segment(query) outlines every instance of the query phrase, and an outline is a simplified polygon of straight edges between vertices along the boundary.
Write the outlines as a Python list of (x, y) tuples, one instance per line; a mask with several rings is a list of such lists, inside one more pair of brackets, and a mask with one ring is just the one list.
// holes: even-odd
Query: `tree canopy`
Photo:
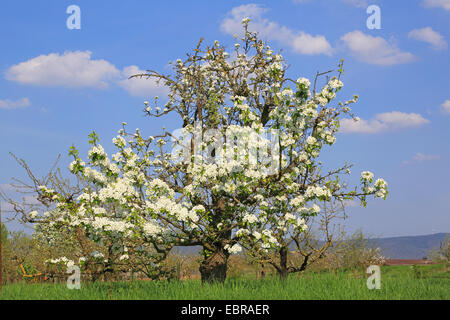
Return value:
[[(167, 102), (161, 107), (157, 98), (153, 103), (145, 102), (144, 113), (150, 117), (162, 118), (170, 113), (176, 113), (183, 125), (175, 132), (162, 131), (158, 136), (144, 137), (140, 130), (128, 132), (125, 123), (113, 140), (118, 151), (109, 157), (95, 132), (90, 135), (91, 148), (85, 161), (81, 158), (77, 149), (72, 147), (69, 154), (74, 158), (69, 170), (84, 183), (78, 194), (62, 194), (49, 185), (35, 185), (40, 201), (53, 205), (52, 209), (43, 213), (33, 211), (26, 216), (29, 222), (47, 222), (42, 230), (49, 236), (52, 230), (66, 229), (84, 233), (89, 239), (99, 243), (108, 243), (108, 257), (100, 256), (108, 263), (130, 263), (147, 259), (159, 261), (175, 246), (202, 246), (203, 259), (200, 268), (203, 281), (225, 281), (228, 255), (242, 251), (242, 245), (263, 254), (285, 250), (287, 241), (305, 231), (307, 218), (318, 214), (327, 203), (359, 199), (364, 206), (368, 196), (386, 198), (388, 184), (368, 171), (362, 173), (360, 187), (350, 188), (343, 179), (350, 174), (351, 164), (344, 164), (326, 173), (319, 157), (323, 147), (334, 145), (342, 116), (354, 117), (349, 106), (357, 101), (358, 96), (344, 102), (335, 102), (336, 95), (342, 88), (342, 61), (335, 72), (318, 73), (312, 82), (304, 77), (293, 79), (286, 76), (287, 64), (280, 53), (276, 53), (253, 32), (248, 30), (248, 19), (243, 19), (244, 35), (231, 54), (217, 41), (210, 46), (203, 46), (202, 39), (187, 58), (172, 63), (172, 74), (162, 74), (152, 70), (134, 77), (154, 78), (169, 90)], [(318, 80), (327, 77), (323, 88), (317, 89)]]

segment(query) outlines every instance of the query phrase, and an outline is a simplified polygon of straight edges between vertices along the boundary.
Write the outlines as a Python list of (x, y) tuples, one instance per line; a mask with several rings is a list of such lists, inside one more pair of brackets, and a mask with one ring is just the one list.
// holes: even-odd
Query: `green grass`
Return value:
[(381, 273), (381, 290), (369, 290), (366, 285), (368, 275), (361, 272), (357, 273), (349, 271), (334, 272), (308, 272), (301, 277), (293, 276), (283, 282), (274, 277), (268, 277), (264, 279), (238, 278), (229, 279), (223, 284), (208, 284), (204, 285), (198, 280), (164, 282), (136, 281), (132, 283), (128, 282), (103, 282), (82, 284), (81, 290), (68, 290), (64, 284), (36, 284), (18, 283), (4, 286), (0, 295), (0, 299), (75, 299), (79, 300), (128, 299), (166, 300), (225, 299), (233, 300), (272, 299), (290, 300), (313, 299), (450, 299), (450, 272), (440, 265), (414, 267), (404, 266), (383, 267)]

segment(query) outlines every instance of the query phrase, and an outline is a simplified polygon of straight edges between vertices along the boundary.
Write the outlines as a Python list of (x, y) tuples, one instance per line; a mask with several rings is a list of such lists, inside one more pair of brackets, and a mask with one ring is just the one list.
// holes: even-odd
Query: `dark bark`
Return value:
[[(220, 231), (218, 230), (214, 239), (203, 243), (203, 248), (204, 258), (200, 265), (199, 271), (201, 275), (202, 283), (209, 282), (207, 283), (218, 282), (223, 283), (226, 278), (227, 266), (229, 255), (228, 251), (224, 248), (231, 237), (231, 230), (224, 230)], [(220, 198), (218, 199), (214, 199), (214, 213), (212, 219), (212, 225), (216, 225), (222, 222), (227, 210), (225, 198)]]
[[(199, 269), (201, 276), (202, 283), (209, 282), (207, 283), (219, 282), (223, 283), (226, 278), (228, 259), (229, 255), (224, 248), (219, 247), (214, 251), (209, 253), (206, 257), (206, 254), (203, 261), (202, 261)], [(208, 252), (208, 248), (204, 248), (204, 251)]]
[(280, 249), (280, 267), (278, 271), (279, 273), (280, 278), (283, 279), (283, 280), (287, 278), (289, 273), (288, 266), (288, 247), (286, 246), (282, 246)]

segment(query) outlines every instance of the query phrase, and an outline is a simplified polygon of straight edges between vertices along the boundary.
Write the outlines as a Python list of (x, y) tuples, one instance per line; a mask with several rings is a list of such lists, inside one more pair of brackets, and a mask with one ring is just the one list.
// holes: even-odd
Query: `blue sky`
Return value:
[[(68, 146), (75, 144), (85, 156), (88, 149), (87, 135), (94, 129), (98, 132), (107, 151), (113, 151), (111, 140), (125, 120), (131, 129), (140, 128), (145, 135), (157, 134), (164, 125), (169, 129), (176, 129), (180, 124), (172, 118), (153, 120), (142, 117), (143, 101), (150, 100), (157, 94), (162, 100), (165, 92), (150, 81), (130, 81), (125, 78), (139, 70), (151, 69), (169, 73), (168, 62), (183, 57), (203, 36), (208, 44), (217, 39), (231, 49), (234, 43), (233, 35), (243, 17), (251, 17), (250, 28), (257, 31), (276, 50), (283, 49), (283, 55), (290, 65), (289, 76), (312, 78), (316, 72), (335, 68), (340, 58), (345, 58), (344, 89), (339, 93), (338, 100), (349, 100), (355, 92), (360, 98), (353, 111), (362, 119), (358, 123), (346, 122), (335, 146), (325, 152), (324, 157), (329, 166), (336, 167), (347, 161), (355, 164), (351, 181), (357, 183), (361, 170), (369, 170), (389, 181), (390, 194), (387, 200), (370, 201), (367, 208), (349, 206), (346, 224), (350, 231), (361, 228), (368, 233), (379, 236), (411, 235), (450, 231), (449, 205), (450, 193), (450, 83), (449, 78), (450, 0), (332, 0), (238, 1), (79, 1), (45, 0), (33, 2), (19, 0), (0, 3), (0, 38), (3, 42), (0, 63), (0, 187), (6, 189), (11, 177), (24, 178), (24, 173), (7, 152), (12, 152), (25, 159), (38, 175), (43, 175), (60, 153), (63, 157), (60, 165), (65, 168), (70, 160), (67, 155)], [(71, 30), (66, 27), (66, 8), (75, 4), (81, 9), (81, 30)], [(380, 7), (381, 29), (368, 29), (366, 22), (370, 15), (365, 11), (370, 4)]]

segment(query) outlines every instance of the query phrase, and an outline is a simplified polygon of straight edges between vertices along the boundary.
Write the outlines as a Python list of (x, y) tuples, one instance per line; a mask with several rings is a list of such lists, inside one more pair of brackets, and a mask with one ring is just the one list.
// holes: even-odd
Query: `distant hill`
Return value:
[(371, 239), (374, 245), (381, 248), (383, 254), (386, 258), (407, 259), (421, 259), (424, 257), (428, 257), (430, 250), (438, 249), (441, 242), (445, 240), (446, 235), (450, 235), (447, 233), (436, 233), (436, 234), (417, 236), (405, 236), (399, 237), (379, 238)]
[[(421, 259), (424, 257), (428, 257), (430, 250), (438, 249), (441, 242), (445, 240), (446, 235), (450, 235), (450, 233), (436, 233), (436, 234), (416, 236), (406, 236), (382, 238), (375, 238), (370, 240), (374, 246), (378, 247), (382, 250), (383, 254), (386, 258), (397, 259)], [(200, 251), (201, 247), (197, 246), (193, 246), (191, 247), (175, 247), (174, 249), (180, 253), (189, 255), (196, 254)]]

